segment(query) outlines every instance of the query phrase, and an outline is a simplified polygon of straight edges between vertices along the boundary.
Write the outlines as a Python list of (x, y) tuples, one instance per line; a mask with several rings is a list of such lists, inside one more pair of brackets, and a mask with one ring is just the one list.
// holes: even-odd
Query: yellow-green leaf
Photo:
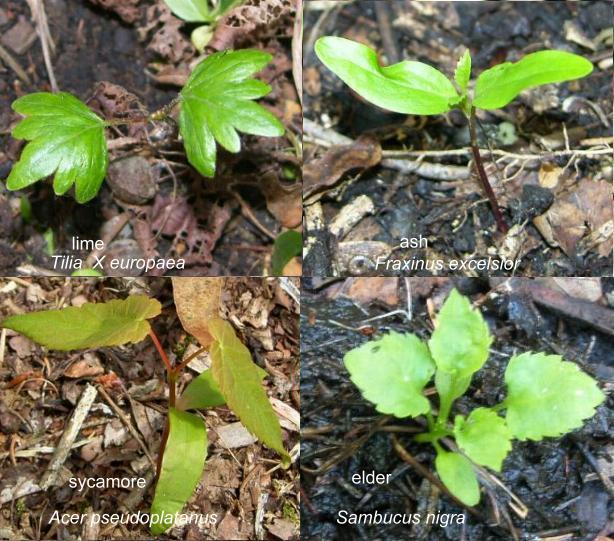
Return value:
[(166, 521), (151, 525), (151, 532), (155, 535), (160, 535), (172, 526), (175, 514), (181, 511), (193, 493), (201, 477), (207, 455), (207, 434), (205, 424), (198, 416), (169, 407), (169, 433), (161, 465), (161, 469), (150, 512), (151, 516), (155, 515), (167, 517), (173, 516)]
[(454, 76), (456, 81), (460, 88), (463, 94), (466, 94), (467, 89), (470, 78), (471, 70), (471, 58), (468, 48), (465, 51), (458, 61)]
[(87, 303), (79, 307), (68, 307), (63, 309), (34, 312), (9, 317), (2, 322), (2, 327), (17, 331), (35, 342), (51, 349), (62, 350), (80, 349), (119, 345), (143, 340), (149, 332), (150, 326), (147, 320), (160, 314), (161, 306), (157, 300), (140, 295), (135, 295), (122, 300), (114, 300), (104, 303)]
[(455, 497), (468, 506), (474, 506), (480, 501), (480, 492), (477, 478), (470, 461), (459, 453), (441, 451), (437, 453), (435, 465), (437, 472), (442, 482), (450, 491)]
[(225, 400), (217, 384), (213, 378), (211, 368), (204, 371), (197, 377), (191, 381), (177, 401), (176, 407), (181, 410), (196, 409), (201, 409), (220, 406), (225, 404)]
[(211, 347), (210, 353), (212, 361), (212, 374), (227, 404), (237, 416), (245, 427), (270, 448), (278, 452), (282, 458), (282, 463), (287, 466), (290, 462), (290, 458), (283, 446), (281, 429), (279, 423), (261, 383), (261, 374), (252, 360), (249, 350), (237, 337), (232, 326), (224, 320), (218, 318), (210, 320), (208, 325), (209, 331), (215, 339)]

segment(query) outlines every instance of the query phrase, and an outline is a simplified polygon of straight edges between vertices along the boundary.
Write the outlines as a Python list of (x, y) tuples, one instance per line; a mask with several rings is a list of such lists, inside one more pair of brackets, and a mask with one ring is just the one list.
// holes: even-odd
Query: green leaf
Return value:
[(218, 386), (213, 377), (211, 369), (204, 371), (191, 381), (177, 401), (176, 406), (180, 410), (197, 409), (204, 409), (210, 407), (223, 406), (226, 402)]
[(273, 252), (271, 260), (271, 271), (274, 276), (281, 276), (285, 266), (292, 258), (301, 254), (302, 252), (302, 234), (293, 230), (289, 230), (279, 234), (274, 243)]
[(208, 0), (164, 0), (167, 5), (176, 16), (187, 22), (207, 22), (211, 20), (208, 3)]
[(375, 404), (377, 411), (387, 414), (392, 414), (400, 418), (411, 416), (415, 417), (430, 411), (430, 402), (421, 392), (434, 373), (435, 367), (426, 345), (414, 334), (402, 334), (392, 331), (381, 338), (364, 344), (346, 353), (344, 357), (344, 362), (352, 381), (361, 391), (364, 397)]
[(436, 328), (429, 342), (429, 347), (438, 369), (452, 374), (458, 377), (465, 377), (469, 376), (481, 368), (487, 360), (492, 339), (487, 325), (479, 311), (473, 310), (469, 300), (454, 289), (447, 298), (438, 315)]
[(450, 491), (455, 497), (468, 506), (474, 506), (480, 501), (480, 491), (476, 475), (469, 460), (460, 454), (452, 452), (440, 451), (437, 454), (435, 463), (437, 472), (442, 482)]
[(503, 418), (499, 417), (493, 410), (481, 407), (473, 410), (467, 419), (460, 415), (456, 415), (454, 426), (454, 437), (461, 450), (472, 460), (476, 463), (490, 468), (496, 471), (501, 471), (502, 462), (511, 449), (511, 441), (512, 435)]
[(508, 426), (515, 437), (521, 440), (540, 440), (544, 437), (554, 437), (559, 436), (581, 426), (584, 420), (594, 415), (596, 407), (604, 401), (605, 395), (598, 387), (596, 381), (580, 370), (576, 364), (562, 360), (562, 356), (528, 352), (511, 358), (505, 373), (505, 381), (508, 388), (508, 395), (504, 403), (507, 409), (506, 418)]
[(62, 92), (57, 94), (43, 92), (26, 95), (13, 102), (12, 107), (15, 111), (25, 116), (12, 131), (13, 138), (29, 141), (7, 179), (6, 184), (9, 191), (22, 189), (50, 175), (54, 175), (53, 187), (56, 195), (63, 195), (75, 184), (75, 197), (78, 203), (85, 203), (96, 196), (106, 173), (108, 162), (108, 156), (104, 130), (106, 124), (84, 104), (69, 93)]
[(211, 177), (215, 175), (216, 151), (216, 142), (230, 152), (237, 153), (240, 149), (240, 140), (237, 131), (255, 135), (268, 136), (281, 136), (284, 132), (284, 128), (280, 121), (264, 107), (252, 101), (268, 94), (271, 90), (270, 86), (249, 76), (262, 69), (271, 59), (271, 54), (256, 50), (246, 49), (237, 51), (224, 51), (212, 54), (197, 65), (180, 94), (181, 100), (181, 108), (179, 116), (179, 126), (189, 162), (204, 176)]
[(470, 53), (467, 48), (458, 61), (456, 69), (454, 75), (455, 80), (459, 86), (463, 94), (466, 94), (470, 78), (471, 70), (471, 58)]
[(151, 532), (155, 535), (160, 535), (171, 527), (174, 522), (175, 514), (180, 512), (192, 495), (201, 477), (207, 455), (207, 435), (205, 423), (196, 415), (181, 411), (171, 407), (168, 412), (169, 432), (164, 452), (159, 476), (151, 508), (150, 515), (171, 516), (170, 523), (164, 522), (151, 525)]
[(593, 66), (591, 62), (580, 56), (563, 51), (551, 50), (544, 50), (524, 56), (520, 61), (513, 63), (508, 62), (497, 65), (483, 72), (477, 79), (474, 96), (473, 105), (483, 109), (494, 109), (503, 107), (512, 101), (523, 90), (545, 84), (567, 81), (581, 78), (592, 72)]
[(315, 51), (320, 60), (352, 89), (368, 101), (382, 108), (401, 113), (427, 115), (443, 113), (451, 108), (450, 103), (458, 101), (459, 97), (453, 85), (444, 74), (429, 65), (415, 61), (405, 61), (386, 67), (379, 66), (377, 52), (366, 46), (344, 38), (328, 36), (318, 39), (315, 45)]
[(283, 446), (281, 430), (278, 419), (271, 406), (266, 393), (261, 384), (262, 372), (253, 362), (249, 351), (236, 335), (232, 326), (227, 322), (216, 317), (208, 322), (209, 331), (215, 339), (210, 350), (212, 362), (212, 375), (228, 405), (237, 416), (245, 427), (270, 448), (278, 452), (282, 458), (282, 464), (286, 466), (290, 464), (290, 458)]
[(160, 314), (161, 306), (157, 300), (135, 294), (123, 300), (114, 300), (104, 303), (87, 303), (79, 307), (69, 307), (58, 310), (49, 310), (12, 316), (2, 321), (2, 327), (17, 331), (35, 342), (51, 349), (68, 350), (112, 346), (141, 341), (149, 332), (150, 326), (147, 320)]
[(71, 275), (73, 277), (100, 277), (104, 276), (101, 272), (95, 269), (91, 268), (82, 268), (84, 269), (79, 269), (72, 272)]

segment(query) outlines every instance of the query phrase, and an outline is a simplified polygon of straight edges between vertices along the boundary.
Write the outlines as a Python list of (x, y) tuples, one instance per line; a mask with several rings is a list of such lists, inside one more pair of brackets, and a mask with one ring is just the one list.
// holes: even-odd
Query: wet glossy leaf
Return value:
[(30, 141), (25, 147), (18, 162), (14, 166), (6, 182), (8, 190), (20, 190), (46, 177), (54, 175), (53, 188), (57, 195), (65, 194), (75, 183), (75, 198), (80, 203), (84, 203), (95, 197), (105, 176), (108, 164), (108, 156), (104, 130), (106, 124), (84, 104), (69, 93), (62, 92), (56, 94), (41, 92), (24, 96), (13, 102), (12, 107), (15, 111), (25, 116), (12, 131), (13, 137)]
[(173, 13), (175, 15), (185, 21), (190, 22), (207, 22), (211, 20), (208, 3), (208, 0), (164, 0)]
[(271, 259), (271, 271), (274, 276), (281, 276), (285, 266), (292, 258), (301, 254), (302, 252), (302, 234), (293, 230), (289, 230), (279, 234), (274, 243), (273, 252)]
[(249, 351), (236, 335), (232, 326), (226, 321), (219, 319), (212, 319), (209, 323), (209, 330), (215, 339), (211, 347), (210, 353), (212, 361), (212, 374), (226, 402), (244, 426), (270, 448), (278, 452), (282, 458), (282, 463), (287, 466), (290, 462), (290, 458), (283, 446), (281, 429), (277, 417), (272, 408), (261, 382), (261, 372), (253, 362)]
[(454, 289), (447, 298), (437, 317), (437, 324), (429, 343), (429, 347), (438, 369), (460, 377), (467, 377), (480, 369), (487, 360), (492, 339), (487, 325), (479, 311), (472, 309), (470, 301)]
[(240, 141), (238, 132), (264, 136), (281, 136), (285, 129), (278, 119), (262, 106), (252, 101), (264, 96), (270, 92), (270, 86), (258, 80), (249, 78), (252, 74), (262, 69), (271, 59), (271, 54), (256, 50), (246, 49), (235, 51), (224, 51), (212, 54), (197, 65), (181, 92), (181, 108), (179, 116), (179, 126), (189, 162), (204, 176), (211, 177), (215, 175), (216, 153), (216, 142), (230, 152), (237, 153), (240, 149)]
[(513, 63), (508, 62), (497, 65), (483, 72), (477, 79), (474, 96), (473, 105), (483, 109), (494, 109), (503, 107), (509, 103), (523, 90), (545, 84), (562, 82), (581, 78), (591, 73), (593, 69), (592, 63), (583, 57), (568, 52), (555, 50), (544, 50), (527, 55), (517, 62)]
[(459, 97), (452, 84), (445, 75), (431, 66), (417, 61), (405, 61), (386, 67), (380, 66), (376, 52), (365, 45), (340, 37), (327, 36), (319, 39), (315, 45), (315, 51), (320, 60), (352, 89), (368, 101), (382, 108), (401, 113), (426, 115), (443, 113), (451, 109), (451, 103), (456, 103)]
[(169, 423), (169, 433), (162, 461), (160, 473), (149, 515), (172, 515), (173, 522), (167, 523), (152, 524), (151, 531), (153, 535), (160, 535), (171, 527), (174, 521), (174, 515), (181, 511), (192, 495), (201, 477), (205, 464), (208, 442), (205, 424), (198, 416), (169, 407), (168, 419)]
[(528, 352), (511, 358), (505, 373), (505, 380), (508, 390), (508, 395), (504, 403), (507, 408), (506, 418), (508, 426), (515, 437), (521, 440), (540, 440), (545, 437), (554, 437), (559, 436), (581, 426), (584, 420), (594, 415), (596, 407), (605, 400), (604, 393), (599, 389), (595, 380), (580, 370), (576, 364), (562, 360), (562, 356)]
[(435, 465), (436, 465), (436, 470), (442, 482), (450, 491), (457, 498), (466, 505), (473, 506), (479, 502), (480, 498), (480, 490), (476, 475), (469, 460), (460, 454), (452, 452), (441, 451), (437, 453)]
[(461, 89), (464, 94), (467, 90), (471, 72), (471, 57), (468, 49), (467, 48), (459, 60), (454, 74), (455, 80)]
[(458, 414), (455, 419), (454, 434), (457, 443), (462, 451), (472, 460), (478, 464), (489, 467), (496, 471), (500, 471), (504, 459), (511, 449), (511, 433), (506, 424), (504, 419), (498, 416), (493, 410), (481, 407), (473, 410), (466, 420)]
[(114, 300), (104, 303), (87, 303), (79, 307), (69, 307), (58, 310), (49, 310), (12, 316), (2, 321), (2, 326), (17, 331), (35, 342), (51, 349), (62, 350), (80, 349), (119, 345), (143, 340), (149, 332), (151, 326), (147, 320), (160, 314), (161, 306), (157, 300), (139, 295), (134, 295), (122, 300)]
[(430, 403), (422, 393), (426, 384), (431, 378), (435, 370), (435, 366), (431, 358), (426, 344), (413, 334), (401, 334), (393, 331), (376, 340), (368, 342), (346, 353), (344, 357), (344, 362), (353, 383), (359, 388), (366, 399), (375, 404), (377, 411), (399, 417), (418, 416), (430, 411)]

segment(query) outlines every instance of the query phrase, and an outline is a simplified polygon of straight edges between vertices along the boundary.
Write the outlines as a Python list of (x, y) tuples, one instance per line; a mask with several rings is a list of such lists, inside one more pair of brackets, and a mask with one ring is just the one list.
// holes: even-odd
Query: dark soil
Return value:
[[(535, 442), (515, 442), (498, 478), (525, 503), (529, 511), (524, 520), (508, 506), (509, 496), (495, 487), (487, 488), (474, 516), (432, 487), (426, 479), (400, 459), (393, 449), (389, 432), (374, 430), (378, 426), (393, 425), (403, 446), (425, 467), (434, 470), (434, 453), (430, 445), (413, 442), (411, 435), (401, 431), (421, 426), (417, 420), (383, 419), (351, 383), (343, 364), (343, 353), (369, 340), (363, 335), (391, 330), (413, 332), (426, 338), (432, 333), (427, 315), (424, 282), (410, 278), (412, 284), (413, 318), (409, 324), (400, 314), (365, 323), (367, 319), (404, 306), (387, 307), (372, 305), (366, 310), (348, 299), (330, 299), (331, 288), (313, 289), (317, 284), (306, 283), (303, 290), (301, 389), (303, 429), (301, 448), (302, 485), (307, 497), (302, 508), (302, 538), (310, 540), (356, 539), (373, 540), (417, 539), (435, 541), (466, 539), (470, 541), (494, 541), (515, 539), (510, 530), (512, 524), (516, 531), (516, 539), (533, 539), (568, 534), (567, 539), (588, 541), (608, 531), (607, 521), (614, 511), (612, 499), (590, 463), (598, 458), (609, 462), (607, 446), (614, 417), (610, 402), (599, 407), (596, 414), (579, 429), (561, 438)], [(471, 279), (442, 283), (442, 278), (431, 297), (436, 304), (442, 302), (453, 283), (463, 292), (478, 301), (495, 338), (487, 365), (474, 376), (469, 392), (454, 405), (455, 411), (465, 413), (478, 406), (492, 406), (504, 397), (503, 372), (511, 355), (529, 350), (558, 353), (577, 362), (606, 388), (611, 385), (614, 353), (611, 337), (534, 305), (531, 298), (507, 294), (503, 288), (496, 291), (486, 281)], [(337, 513), (344, 509), (352, 513), (414, 513), (419, 512), (464, 513), (466, 525), (462, 526), (367, 526), (338, 525)], [(362, 470), (394, 474), (391, 483), (371, 490), (371, 485), (352, 484), (351, 475)], [(344, 456), (336, 465), (325, 465), (338, 456)]]
[[(573, 23), (587, 36), (594, 37), (611, 25), (611, 2), (599, 1), (583, 3), (553, 2), (414, 2), (407, 0), (385, 2), (391, 24), (379, 23), (373, 1), (361, 0), (325, 12), (314, 10), (306, 11), (305, 87), (304, 104), (306, 118), (353, 139), (366, 134), (377, 137), (383, 149), (446, 150), (468, 146), (469, 139), (466, 121), (460, 112), (425, 117), (398, 115), (371, 105), (357, 95), (319, 61), (310, 47), (319, 36), (334, 35), (357, 40), (377, 49), (383, 64), (392, 64), (391, 53), (402, 59), (418, 60), (433, 65), (451, 77), (458, 57), (465, 46), (470, 50), (473, 62), (472, 78), (493, 65), (543, 48), (566, 49), (596, 61), (611, 56), (611, 45), (604, 45), (599, 54), (569, 40), (564, 25)], [(382, 241), (395, 248), (390, 258), (412, 260), (485, 259), (500, 252), (502, 242), (489, 207), (476, 178), (444, 182), (377, 166), (366, 171), (355, 169), (323, 193), (321, 201), (327, 222), (342, 208), (363, 193), (372, 199), (376, 212), (362, 220), (345, 240)], [(519, 153), (544, 152), (539, 137), (566, 130), (579, 130), (583, 137), (611, 137), (611, 119), (605, 124), (590, 112), (563, 112), (562, 103), (571, 95), (596, 103), (607, 116), (612, 107), (610, 67), (596, 70), (584, 80), (531, 91), (531, 97), (522, 96), (500, 111), (481, 112), (481, 147), (486, 148), (486, 133), (491, 147)], [(569, 193), (556, 189), (542, 188), (540, 193), (524, 190), (528, 184), (538, 188), (540, 163), (532, 162), (521, 174), (496, 189), (508, 226), (527, 223), (520, 250), (521, 262), (514, 275), (539, 276), (612, 276), (612, 236), (600, 248), (577, 253), (571, 245), (563, 249), (546, 240), (531, 221)], [(581, 157), (569, 181), (572, 194), (582, 179), (611, 181), (611, 157), (606, 155), (599, 158)], [(495, 134), (504, 121), (514, 124), (519, 139), (511, 145), (498, 140)], [(428, 249), (412, 250), (398, 248), (401, 237), (427, 237)], [(433, 275), (431, 271), (388, 270), (365, 268), (364, 275)], [(467, 165), (467, 157), (447, 156), (434, 161), (444, 165)], [(325, 150), (307, 144), (305, 163), (318, 158)], [(333, 242), (327, 255), (314, 255), (328, 261), (340, 259)], [(503, 176), (503, 165), (488, 170), (492, 183)], [(606, 192), (604, 222), (612, 219), (610, 197)], [(385, 30), (390, 33), (395, 51), (385, 45), (382, 36)], [(544, 108), (540, 103), (552, 94), (558, 105)], [(568, 223), (554, 237), (564, 237), (574, 218), (567, 214)], [(506, 271), (478, 271), (478, 275), (509, 275)], [(568, 158), (557, 158), (550, 165), (564, 168)], [(353, 271), (341, 268), (339, 274), (354, 275)]]

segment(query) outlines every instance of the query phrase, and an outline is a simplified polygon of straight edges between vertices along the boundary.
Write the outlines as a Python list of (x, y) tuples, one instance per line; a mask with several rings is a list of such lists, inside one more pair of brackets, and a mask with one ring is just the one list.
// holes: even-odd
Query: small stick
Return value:
[(174, 373), (178, 374), (193, 360), (197, 357), (204, 353), (209, 349), (205, 347), (201, 347), (200, 349), (188, 356), (189, 357), (180, 364), (174, 368)]

